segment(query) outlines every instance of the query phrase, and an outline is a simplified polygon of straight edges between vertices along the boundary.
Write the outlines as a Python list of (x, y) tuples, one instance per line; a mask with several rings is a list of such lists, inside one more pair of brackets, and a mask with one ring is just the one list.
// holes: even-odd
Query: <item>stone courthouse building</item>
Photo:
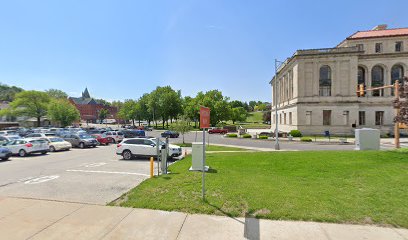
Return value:
[(305, 134), (323, 134), (326, 130), (333, 134), (353, 134), (353, 129), (366, 127), (380, 129), (383, 134), (393, 133), (393, 120), (395, 112), (392, 106), (393, 90), (389, 89), (368, 92), (363, 96), (358, 96), (356, 92), (359, 84), (364, 84), (364, 88), (377, 87), (392, 84), (398, 79), (408, 75), (408, 28), (388, 29), (386, 25), (380, 25), (369, 31), (358, 31), (350, 36), (333, 48), (298, 50), (278, 68), (278, 74), (270, 82), (272, 89), (272, 129), (275, 129), (275, 103), (277, 103), (279, 130), (285, 132), (296, 129)]

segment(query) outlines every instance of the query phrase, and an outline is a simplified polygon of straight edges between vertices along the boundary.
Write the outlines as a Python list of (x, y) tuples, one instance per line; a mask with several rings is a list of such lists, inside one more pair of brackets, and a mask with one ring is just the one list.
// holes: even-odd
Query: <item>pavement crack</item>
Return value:
[(188, 216), (188, 215), (187, 213), (180, 228), (176, 237), (176, 239), (179, 239), (179, 236), (185, 223)]

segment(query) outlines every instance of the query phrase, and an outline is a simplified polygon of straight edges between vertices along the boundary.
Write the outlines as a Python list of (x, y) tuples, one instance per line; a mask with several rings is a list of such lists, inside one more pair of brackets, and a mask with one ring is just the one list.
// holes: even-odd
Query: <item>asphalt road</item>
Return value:
[(94, 149), (73, 149), (67, 152), (50, 153), (46, 155), (35, 155), (23, 158), (17, 157), (13, 157), (8, 161), (0, 161), (0, 196), (7, 196), (75, 202), (99, 204), (105, 204), (117, 198), (149, 177), (149, 159), (125, 161), (115, 154), (115, 145), (109, 146), (101, 146)]

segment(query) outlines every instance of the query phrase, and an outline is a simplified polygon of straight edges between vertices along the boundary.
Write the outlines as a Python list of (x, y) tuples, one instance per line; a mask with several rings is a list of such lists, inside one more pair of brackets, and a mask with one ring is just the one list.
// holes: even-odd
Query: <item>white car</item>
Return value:
[(4, 142), (4, 143), (19, 139), (23, 138), (18, 135), (0, 135), (0, 142)]
[(59, 137), (48, 137), (46, 138), (42, 138), (47, 141), (49, 145), (49, 151), (52, 152), (65, 150), (69, 150), (72, 148), (72, 144), (70, 142), (66, 141), (63, 139)]
[(112, 139), (112, 143), (117, 143), (121, 142), (124, 138), (124, 136), (122, 132), (116, 131), (109, 131), (105, 133), (107, 137)]
[(56, 133), (52, 132), (46, 132), (44, 133), (32, 133), (25, 136), (25, 138), (45, 138), (53, 136), (56, 136)]
[[(128, 139), (124, 139), (121, 143), (117, 145), (116, 154), (123, 156), (124, 160), (129, 160), (135, 157), (157, 157), (156, 138), (130, 138)], [(176, 145), (169, 144), (169, 149), (168, 156), (169, 158), (181, 156), (182, 152), (182, 148)], [(160, 145), (161, 145), (160, 149), (164, 149), (165, 143), (161, 141)]]
[(42, 139), (17, 139), (19, 140), (14, 140), (5, 144), (4, 147), (9, 149), (12, 153), (12, 154), (17, 155), (24, 157), (28, 155), (28, 154), (37, 153), (45, 154), (49, 151), (49, 147), (48, 142)]

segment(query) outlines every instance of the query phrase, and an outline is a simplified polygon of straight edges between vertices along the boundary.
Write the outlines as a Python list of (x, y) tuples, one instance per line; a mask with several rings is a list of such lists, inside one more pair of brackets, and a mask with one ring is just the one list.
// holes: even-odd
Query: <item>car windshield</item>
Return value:
[(12, 136), (7, 138), (11, 139), (9, 140), (14, 140), (21, 139), (21, 137), (17, 136)]
[(91, 138), (93, 137), (87, 134), (80, 134), (79, 137), (82, 139)]
[(52, 142), (62, 142), (65, 141), (61, 138), (50, 138), (49, 140)]

